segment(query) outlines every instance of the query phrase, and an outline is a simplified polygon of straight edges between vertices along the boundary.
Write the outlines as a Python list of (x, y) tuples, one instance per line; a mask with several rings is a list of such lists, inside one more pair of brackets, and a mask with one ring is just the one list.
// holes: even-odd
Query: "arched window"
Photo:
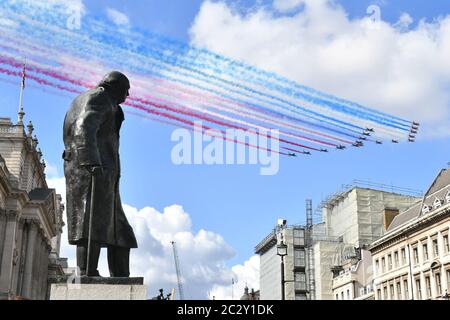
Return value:
[(428, 205), (424, 204), (422, 209), (422, 213), (425, 214), (429, 212), (430, 211), (430, 207)]
[(450, 201), (450, 190), (448, 190), (445, 197), (446, 202), (449, 203)]
[(434, 209), (435, 209), (439, 208), (442, 204), (442, 201), (436, 197), (435, 198), (435, 199), (433, 203), (433, 205)]

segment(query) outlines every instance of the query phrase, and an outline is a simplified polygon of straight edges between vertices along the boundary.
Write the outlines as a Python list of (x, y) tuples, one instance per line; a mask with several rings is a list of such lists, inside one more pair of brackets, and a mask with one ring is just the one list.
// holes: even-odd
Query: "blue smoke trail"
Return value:
[[(288, 95), (298, 98), (320, 105), (324, 105), (338, 111), (382, 124), (398, 129), (407, 131), (407, 129), (385, 122), (382, 118), (370, 116), (366, 113), (356, 112), (344, 106), (334, 104), (329, 101), (319, 98), (317, 98), (296, 92), (285, 87), (267, 82), (260, 84)], [(179, 63), (183, 58), (181, 54), (167, 56), (163, 50), (163, 54), (157, 50), (145, 48), (146, 47), (142, 45), (136, 48), (135, 52), (142, 53), (147, 53), (151, 55), (155, 58), (172, 65), (176, 65), (184, 68), (189, 71), (200, 75), (232, 86), (236, 86), (252, 93), (262, 95), (272, 99), (274, 98), (282, 103), (287, 101), (273, 96), (261, 93), (256, 90), (219, 78), (194, 69), (184, 63)], [(88, 28), (92, 25), (98, 24), (101, 19), (97, 19), (86, 24), (88, 32), (93, 39), (97, 39), (101, 42), (105, 43), (109, 43), (117, 47), (121, 47), (123, 49), (129, 50), (129, 47), (125, 46), (123, 39), (116, 39), (109, 33), (107, 35), (96, 32), (91, 28)], [(47, 14), (46, 17), (54, 24), (59, 24), (62, 28), (61, 19), (55, 17), (55, 15)], [(150, 34), (152, 38), (158, 39), (162, 42), (156, 47), (161, 47), (161, 43), (175, 43), (158, 35)], [(225, 67), (222, 71), (216, 68), (212, 71), (230, 74), (229, 69)], [(191, 52), (199, 49), (185, 46), (183, 51)], [(202, 68), (206, 68), (206, 64), (197, 63), (192, 65)], [(290, 105), (298, 108), (298, 106), (291, 103), (289, 103)], [(394, 124), (405, 125), (394, 121)], [(255, 68), (252, 69), (261, 72), (263, 71)], [(306, 110), (301, 107), (302, 112)], [(179, 42), (178, 46), (183, 46)], [(363, 129), (365, 128), (358, 127), (358, 129)], [(206, 50), (202, 50), (203, 54)], [(235, 65), (234, 63), (230, 65)], [(315, 115), (320, 115), (316, 113)]]
[[(230, 99), (236, 100), (236, 98), (225, 94), (219, 91), (175, 78), (153, 70), (148, 71), (153, 75), (168, 79), (168, 80), (195, 87), (203, 90), (212, 92), (225, 98)], [(34, 28), (24, 25), (25, 30), (26, 34), (40, 33), (42, 39), (50, 39), (48, 32), (46, 33), (38, 29)], [(114, 56), (109, 55), (105, 55), (105, 51), (100, 51), (101, 55), (97, 54), (104, 60), (109, 61), (114, 60)], [(68, 48), (73, 44), (66, 38), (62, 38), (62, 47)], [(80, 50), (81, 53), (85, 53), (87, 58), (92, 56), (90, 48), (86, 50)], [(48, 46), (54, 46), (55, 41), (55, 36), (60, 37), (53, 32), (53, 37), (52, 41), (47, 43)], [(132, 67), (131, 69), (137, 72), (142, 72), (143, 65), (139, 63), (139, 67), (136, 68)], [(266, 101), (262, 99), (256, 98), (248, 94), (245, 95), (248, 97), (254, 99), (256, 99), (261, 102), (266, 103)], [(157, 68), (161, 68), (160, 64), (149, 63), (148, 61), (144, 64), (149, 64)], [(321, 120), (316, 118), (312, 118), (315, 120), (327, 124), (327, 122)], [(279, 108), (280, 107), (284, 109), (289, 109), (282, 105), (276, 104)], [(237, 100), (241, 102), (248, 105), (249, 103), (242, 100)], [(295, 110), (289, 110), (292, 112), (303, 115)], [(135, 65), (135, 63), (129, 63), (129, 67)], [(329, 117), (328, 117), (332, 122), (337, 120)], [(183, 75), (188, 77), (191, 75), (180, 73)], [(361, 132), (352, 130), (352, 131), (357, 134)], [(168, 72), (170, 70), (165, 69), (161, 70)], [(240, 92), (234, 91), (234, 93), (240, 94)], [(317, 116), (321, 116), (321, 114), (315, 113)], [(349, 130), (350, 129), (343, 127), (340, 128)], [(81, 42), (80, 44), (82, 45), (85, 43)], [(341, 123), (348, 124), (346, 123), (341, 121)], [(130, 62), (134, 62), (132, 59)], [(121, 61), (122, 64), (125, 61)], [(362, 127), (356, 127), (360, 129)], [(78, 48), (83, 49), (83, 47)], [(254, 105), (252, 106), (259, 107)], [(303, 110), (310, 111), (305, 109)]]

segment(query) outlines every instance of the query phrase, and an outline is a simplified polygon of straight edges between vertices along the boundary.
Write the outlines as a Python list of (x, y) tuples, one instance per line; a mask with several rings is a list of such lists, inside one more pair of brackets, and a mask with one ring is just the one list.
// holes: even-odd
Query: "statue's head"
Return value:
[(116, 71), (112, 71), (105, 75), (99, 84), (100, 87), (104, 87), (111, 95), (117, 102), (119, 104), (124, 102), (129, 95), (130, 84), (129, 80), (123, 73)]

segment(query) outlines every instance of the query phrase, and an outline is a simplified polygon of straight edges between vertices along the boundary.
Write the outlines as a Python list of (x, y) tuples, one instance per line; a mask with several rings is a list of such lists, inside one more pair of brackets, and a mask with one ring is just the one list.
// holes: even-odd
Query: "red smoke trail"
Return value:
[[(167, 106), (166, 104), (161, 104), (153, 103), (145, 99), (134, 97), (129, 97), (129, 99), (158, 108), (165, 109), (172, 112), (184, 114), (190, 116), (221, 125), (240, 130), (246, 131), (247, 128), (228, 123), (211, 118), (192, 111), (185, 111)], [(30, 66), (29, 70), (36, 72), (64, 81), (81, 86), (87, 87), (86, 83), (74, 80), (68, 77), (34, 66)], [(46, 80), (36, 77), (32, 75), (28, 75), (27, 77), (36, 81), (41, 84), (57, 86), (57, 88), (71, 92), (80, 93), (78, 90), (52, 83)], [(319, 149), (292, 142), (292, 141), (280, 138), (274, 138), (282, 142), (316, 151), (320, 151)], [(5, 63), (17, 67), (21, 67), (21, 64), (13, 59), (0, 56), (0, 63)], [(256, 132), (257, 135), (262, 135), (258, 132)], [(266, 134), (262, 136), (268, 137)]]
[[(158, 108), (164, 109), (172, 112), (184, 114), (193, 117), (197, 118), (231, 128), (246, 131), (246, 128), (205, 116), (193, 111), (185, 111), (167, 106), (166, 104), (153, 103), (145, 99), (134, 97), (129, 97), (129, 99)], [(28, 74), (27, 77), (41, 84), (53, 86), (59, 89), (75, 93), (80, 93), (80, 91), (72, 88), (53, 83), (41, 78)], [(60, 80), (65, 81), (83, 86), (85, 86), (85, 83), (81, 81), (76, 81), (67, 77), (62, 76), (53, 72), (50, 72), (38, 67), (30, 67), (32, 71), (39, 72), (45, 71), (45, 74), (51, 77), (54, 77)], [(282, 142), (300, 147), (306, 148), (311, 150), (320, 151), (319, 149), (312, 147), (296, 143), (292, 141), (280, 138), (271, 137)], [(10, 64), (15, 67), (19, 67), (22, 65), (12, 59), (0, 57), (0, 62)], [(11, 71), (11, 75), (20, 76), (20, 73)], [(6, 69), (0, 68), (0, 72), (7, 72), (10, 70)], [(262, 134), (255, 132), (258, 136)], [(265, 137), (269, 135), (261, 135)]]
[[(33, 80), (40, 84), (53, 87), (62, 90), (68, 91), (74, 93), (81, 93), (81, 91), (68, 87), (53, 83), (47, 80), (40, 78), (28, 73), (26, 77), (29, 79)], [(6, 75), (22, 77), (22, 73), (20, 72), (13, 71), (3, 68), (0, 67), (0, 73), (6, 74)]]
[[(185, 126), (160, 119), (155, 118), (151, 117), (147, 117), (138, 113), (130, 111), (126, 111), (126, 112), (140, 117), (157, 121), (167, 124), (172, 125), (186, 129), (192, 131), (200, 131), (198, 127), (196, 126), (194, 122), (180, 118), (174, 116), (166, 113), (148, 109), (140, 106), (133, 103), (124, 103), (142, 110), (148, 113), (154, 114), (185, 123), (190, 124), (190, 126)], [(243, 142), (238, 140), (234, 140), (226, 137), (226, 134), (221, 130), (202, 125), (202, 133), (212, 136), (218, 137), (224, 140), (230, 141), (236, 143), (243, 144), (249, 147), (252, 147), (261, 150), (277, 153), (283, 155), (288, 156), (288, 154), (278, 151), (254, 145), (247, 142)], [(213, 135), (205, 130), (215, 130), (219, 131), (222, 135)]]
[[(331, 146), (336, 147), (337, 145), (322, 141), (314, 139), (311, 139), (307, 137), (301, 136), (294, 134), (286, 134), (285, 132), (281, 131), (284, 135), (294, 136), (296, 138), (311, 140), (322, 144)], [(156, 100), (161, 102), (162, 104), (166, 105), (170, 104), (174, 105), (180, 105), (178, 104), (164, 99), (148, 96), (151, 100)], [(241, 120), (235, 120), (236, 122), (240, 121), (245, 122), (248, 127), (256, 128), (261, 127), (250, 122)], [(211, 115), (214, 117), (233, 122), (233, 120), (229, 120), (225, 119), (222, 115)], [(185, 110), (186, 110), (186, 108), (182, 106), (180, 107)], [(195, 117), (201, 117), (196, 112), (197, 116)], [(269, 131), (269, 129), (266, 130)]]
[[(128, 105), (135, 108), (140, 109), (146, 112), (161, 116), (184, 123), (189, 125), (194, 126), (194, 122), (167, 113), (156, 111), (140, 105), (136, 103), (128, 102), (123, 105)], [(61, 90), (68, 91), (73, 93), (80, 94), (82, 91), (71, 88), (57, 84), (51, 82), (28, 73), (27, 78), (35, 81), (40, 84), (47, 86), (53, 87)], [(0, 68), (0, 72), (7, 75), (20, 77), (22, 76), (21, 72), (12, 71), (4, 68)], [(177, 110), (167, 106), (159, 105), (155, 103), (147, 102), (146, 103), (157, 108), (160, 108), (172, 110)], [(283, 153), (273, 150), (247, 144), (246, 145), (270, 152), (276, 152), (280, 154), (287, 155)], [(235, 129), (246, 130), (245, 128), (234, 126)], [(207, 129), (213, 129), (209, 127), (205, 126), (203, 127)], [(278, 139), (279, 141), (284, 142), (284, 139)], [(256, 132), (257, 135), (261, 135), (260, 134)], [(317, 149), (312, 148), (313, 151)], [(190, 114), (187, 111), (186, 114)], [(190, 115), (194, 117), (196, 115)], [(274, 136), (273, 139), (277, 139)], [(291, 144), (298, 145), (293, 143)], [(203, 119), (207, 121), (207, 119)], [(292, 142), (285, 142), (290, 143)]]
[[(41, 68), (35, 65), (36, 66), (29, 66), (30, 71), (31, 70), (62, 81), (66, 81), (78, 86), (81, 86), (87, 88), (91, 87), (91, 84), (78, 80), (73, 79), (68, 76), (62, 71), (55, 72), (47, 69)], [(230, 104), (237, 104), (244, 108), (248, 108), (250, 107), (241, 103), (223, 98), (224, 97), (214, 96), (210, 94), (196, 92), (196, 91), (181, 87), (174, 84), (169, 84), (169, 81), (165, 80), (163, 81), (169, 85), (166, 85), (178, 91), (182, 91), (194, 96), (196, 100), (201, 100), (201, 96), (205, 97), (212, 100), (218, 100)], [(274, 120), (274, 119), (264, 117), (256, 115), (252, 115), (242, 110), (238, 110), (238, 112), (245, 113), (249, 116), (255, 118), (255, 117), (260, 121), (269, 121), (284, 126), (288, 126), (298, 130), (307, 132), (343, 142), (349, 144), (352, 142), (311, 130), (293, 125)], [(15, 67), (21, 67), (22, 63), (12, 58), (0, 57), (0, 63), (5, 63)], [(338, 145), (321, 140), (303, 136), (292, 134), (303, 140), (307, 140), (335, 147)], [(262, 110), (258, 109), (258, 112), (269, 113)], [(159, 80), (158, 83), (163, 79), (155, 79), (153, 80)], [(227, 108), (236, 109), (228, 106)], [(225, 110), (226, 112), (230, 112), (230, 110)]]
[[(169, 90), (171, 89), (187, 93), (189, 95), (193, 96), (198, 101), (202, 102), (205, 100), (213, 100), (220, 101), (226, 104), (231, 105), (235, 105), (244, 109), (251, 109), (258, 113), (273, 116), (273, 114), (262, 109), (246, 105), (237, 101), (230, 100), (219, 96), (214, 96), (210, 94), (201, 92), (197, 92), (193, 90), (186, 88), (181, 87), (175, 84), (169, 83), (161, 91), (171, 92)], [(278, 121), (272, 118), (259, 115), (253, 115), (247, 111), (241, 110), (235, 107), (227, 107), (237, 111), (238, 112), (247, 114), (250, 117), (255, 117), (259, 120), (273, 122), (286, 127), (287, 126), (293, 128), (298, 131), (307, 132), (314, 135), (317, 135), (344, 143), (348, 144), (352, 144), (354, 142), (346, 140), (317, 131), (309, 129), (289, 123)]]
[[(68, 82), (72, 84), (86, 88), (86, 83), (79, 80), (76, 80), (60, 74), (56, 72), (50, 71), (46, 69), (38, 67), (32, 62), (28, 62), (26, 66), (27, 70), (45, 75), (56, 79), (62, 81)], [(7, 64), (13, 67), (18, 68), (22, 68), (23, 64), (23, 61), (22, 63), (12, 58), (8, 58), (3, 56), (0, 56), (0, 64)]]
[[(198, 118), (210, 122), (226, 127), (245, 131), (249, 129), (222, 121), (206, 116), (197, 113), (192, 111), (185, 111), (175, 108), (169, 106), (164, 104), (155, 103), (145, 99), (135, 97), (129, 100), (138, 101), (140, 103), (161, 109), (177, 113), (179, 113), (196, 118)], [(316, 151), (320, 151), (320, 149), (296, 143), (285, 139), (273, 137), (272, 138), (280, 141), (285, 143), (305, 148)], [(259, 132), (255, 132), (256, 135), (261, 135), (265, 137), (269, 137), (264, 134), (260, 134)]]
[[(87, 88), (91, 86), (85, 82), (81, 80), (76, 80), (66, 75), (62, 72), (60, 73), (48, 70), (37, 66), (32, 64), (28, 66), (28, 69), (35, 72), (40, 73), (53, 78), (57, 79), (61, 81), (65, 81), (75, 85)], [(23, 65), (13, 58), (9, 58), (0, 56), (0, 63), (4, 64), (8, 64), (14, 67), (19, 68)], [(295, 134), (291, 134), (291, 135), (301, 139), (307, 140), (326, 145), (336, 147), (337, 145), (332, 143), (300, 135)], [(142, 103), (143, 102), (135, 99), (137, 98), (130, 97), (129, 99), (138, 101)], [(194, 91), (186, 89), (192, 93)], [(226, 99), (221, 99), (222, 101), (226, 101)], [(150, 97), (154, 100), (156, 98)], [(166, 100), (164, 103), (168, 103)], [(350, 143), (347, 140), (346, 143)], [(275, 121), (277, 123), (281, 122)], [(215, 97), (212, 98), (215, 99)]]
[[(180, 97), (183, 101), (187, 99), (203, 104), (207, 107), (211, 107), (215, 109), (218, 109), (225, 112), (230, 112), (239, 116), (242, 116), (242, 114), (247, 114), (251, 119), (259, 121), (271, 122), (280, 125), (284, 127), (288, 126), (292, 127), (291, 125), (272, 119), (270, 119), (256, 115), (249, 114), (249, 113), (242, 110), (237, 112), (236, 109), (225, 106), (221, 103), (217, 103), (212, 106), (205, 105), (205, 102), (198, 96), (183, 98), (187, 96), (183, 95)], [(315, 138), (297, 134), (291, 133), (286, 134), (293, 136), (302, 140), (306, 140), (310, 141), (329, 146), (337, 147), (337, 144), (325, 141)], [(257, 125), (248, 121), (240, 120), (236, 121), (242, 121), (247, 122), (249, 126), (257, 126)], [(145, 97), (150, 97), (151, 100), (155, 98), (151, 97), (153, 96), (143, 95)], [(164, 90), (158, 90), (161, 91), (168, 91), (170, 95), (171, 92), (166, 89)], [(346, 141), (347, 144), (351, 142)]]

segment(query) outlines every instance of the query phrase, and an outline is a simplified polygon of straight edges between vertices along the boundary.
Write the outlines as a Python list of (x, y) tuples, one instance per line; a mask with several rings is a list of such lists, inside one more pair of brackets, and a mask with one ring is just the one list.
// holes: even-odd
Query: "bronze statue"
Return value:
[(96, 88), (90, 90), (76, 97), (72, 103), (64, 121), (63, 136), (65, 149), (63, 154), (67, 196), (66, 205), (69, 243), (77, 246), (77, 263), (82, 275), (93, 276), (99, 276), (97, 269), (101, 247), (107, 247), (109, 272), (111, 277), (129, 277), (129, 258), (130, 248), (137, 248), (137, 242), (133, 231), (127, 220), (122, 207), (119, 191), (120, 166), (119, 151), (119, 132), (124, 118), (124, 114), (119, 104), (123, 103), (129, 95), (130, 83), (125, 75), (116, 71), (107, 74)]

